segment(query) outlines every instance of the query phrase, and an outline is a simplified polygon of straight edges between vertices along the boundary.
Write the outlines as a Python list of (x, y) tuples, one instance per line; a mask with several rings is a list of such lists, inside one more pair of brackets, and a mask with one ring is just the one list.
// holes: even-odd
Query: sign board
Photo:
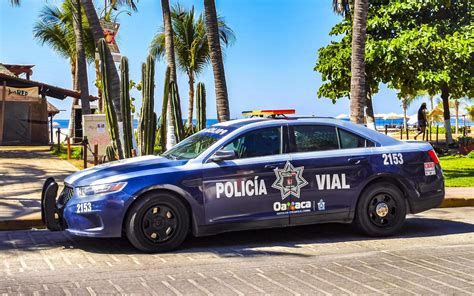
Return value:
[[(106, 151), (106, 147), (111, 144), (111, 141), (107, 130), (106, 121), (106, 114), (91, 114), (89, 115), (83, 115), (83, 135), (88, 139), (92, 152), (96, 143), (98, 146), (98, 150), (99, 158), (105, 155)], [(88, 160), (94, 160), (92, 153), (88, 149)]]
[(120, 25), (119, 23), (112, 22), (104, 20), (105, 19), (100, 19), (100, 23), (104, 33), (104, 38), (107, 43), (110, 50), (112, 54), (119, 54), (120, 52), (117, 44), (115, 40), (115, 37), (119, 29)]
[[(42, 98), (39, 93), (39, 88), (37, 87), (23, 88), (18, 88), (7, 86), (6, 87), (6, 94), (5, 101), (28, 102), (32, 102), (41, 103), (42, 99)], [(0, 94), (3, 94), (3, 86), (0, 86)], [(0, 100), (2, 99), (1, 97)]]

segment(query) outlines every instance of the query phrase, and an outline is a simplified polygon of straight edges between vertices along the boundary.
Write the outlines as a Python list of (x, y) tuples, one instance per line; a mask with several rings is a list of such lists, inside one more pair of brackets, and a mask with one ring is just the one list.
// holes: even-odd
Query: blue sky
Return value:
[[(330, 42), (329, 31), (332, 26), (340, 21), (339, 17), (333, 14), (330, 0), (300, 0), (296, 1), (284, 0), (216, 0), (218, 13), (223, 16), (228, 24), (235, 31), (236, 39), (234, 45), (226, 50), (225, 67), (232, 118), (241, 117), (242, 110), (263, 109), (294, 108), (298, 114), (325, 116), (335, 116), (341, 113), (349, 113), (349, 99), (341, 99), (335, 104), (324, 98), (318, 99), (316, 93), (322, 83), (320, 74), (313, 70), (317, 57), (317, 50)], [(59, 0), (23, 0), (22, 7), (12, 7), (5, 0), (0, 3), (0, 62), (14, 64), (35, 64), (32, 79), (71, 89), (72, 84), (69, 63), (46, 45), (42, 46), (33, 38), (32, 29), (43, 6), (61, 4)], [(138, 11), (129, 16), (123, 13), (119, 16), (121, 26), (117, 39), (122, 54), (129, 58), (131, 79), (137, 81), (141, 79), (141, 63), (146, 59), (149, 43), (156, 31), (162, 23), (160, 1), (142, 0), (138, 2)], [(374, 108), (376, 113), (402, 112), (399, 102), (394, 91), (382, 86), (380, 92), (374, 96)], [(216, 118), (214, 87), (211, 66), (207, 68), (196, 80), (206, 84), (208, 102), (207, 113), (208, 118)], [(160, 113), (165, 65), (163, 61), (159, 61), (156, 68), (155, 109)], [(178, 79), (182, 102), (183, 116), (187, 116), (187, 77), (181, 73)], [(203, 1), (182, 0), (178, 2), (187, 7), (195, 6), (198, 12), (203, 10)], [(69, 110), (72, 100), (59, 101), (51, 98), (52, 103), (63, 110)], [(95, 78), (92, 65), (89, 69), (89, 78), (92, 94), (96, 94), (97, 90), (92, 83)], [(140, 93), (135, 91), (131, 95), (137, 99), (136, 106), (141, 106)], [(422, 100), (411, 107), (408, 113), (413, 114)], [(68, 111), (60, 113), (56, 118), (68, 118)], [(102, 1), (97, 1), (97, 7), (101, 8)], [(171, 6), (178, 1), (170, 0)]]

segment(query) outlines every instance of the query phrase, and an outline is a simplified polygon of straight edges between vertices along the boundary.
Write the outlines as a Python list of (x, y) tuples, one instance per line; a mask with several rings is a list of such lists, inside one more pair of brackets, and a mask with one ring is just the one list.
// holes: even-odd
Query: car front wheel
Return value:
[(397, 233), (403, 225), (406, 217), (407, 209), (407, 205), (402, 193), (397, 187), (390, 183), (384, 182), (380, 182), (372, 185), (365, 189), (360, 197), (357, 206), (355, 218), (355, 224), (361, 231), (370, 236), (388, 236)]
[(133, 246), (142, 251), (151, 253), (168, 251), (179, 247), (186, 237), (188, 233), (190, 222), (188, 212), (185, 205), (174, 195), (166, 193), (152, 193), (141, 197), (132, 205), (128, 213), (125, 226), (126, 235)]

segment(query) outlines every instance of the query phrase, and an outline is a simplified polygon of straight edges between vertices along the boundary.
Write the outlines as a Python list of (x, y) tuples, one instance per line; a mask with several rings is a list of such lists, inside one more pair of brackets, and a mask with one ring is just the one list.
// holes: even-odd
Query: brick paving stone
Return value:
[(454, 209), (437, 209), (409, 218), (400, 236), (384, 239), (369, 239), (338, 225), (321, 226), (316, 232), (314, 225), (289, 229), (267, 230), (232, 233), (203, 238), (189, 238), (179, 251), (162, 254), (143, 254), (134, 249), (125, 239), (98, 239), (74, 237), (64, 232), (50, 232), (42, 230), (0, 232), (0, 295), (34, 294), (41, 295), (99, 295), (106, 294), (141, 295), (325, 295), (356, 294), (373, 295), (388, 294), (395, 295), (474, 294), (474, 208), (458, 208)]

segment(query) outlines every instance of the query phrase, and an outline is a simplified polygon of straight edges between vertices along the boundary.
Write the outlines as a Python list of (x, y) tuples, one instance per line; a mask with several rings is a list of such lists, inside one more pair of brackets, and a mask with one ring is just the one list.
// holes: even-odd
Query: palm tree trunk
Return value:
[(211, 62), (213, 70), (214, 76), (216, 99), (217, 114), (219, 122), (226, 121), (230, 119), (229, 105), (225, 74), (219, 37), (217, 17), (215, 5), (215, 0), (204, 0), (205, 14), (205, 20), (207, 31), (207, 35), (210, 53)]
[(448, 145), (452, 143), (452, 135), (450, 121), (449, 99), (449, 89), (446, 83), (441, 84), (441, 96), (443, 103), (444, 117), (444, 121), (446, 140), (446, 144), (449, 144)]
[(77, 77), (80, 94), (82, 109), (82, 115), (87, 115), (91, 113), (90, 107), (89, 94), (87, 72), (87, 66), (86, 62), (85, 51), (83, 43), (82, 17), (80, 0), (73, 0), (73, 11), (72, 9), (73, 17), (73, 26), (75, 37), (75, 44), (77, 67)]
[(370, 91), (367, 91), (366, 94), (366, 101), (365, 112), (367, 120), (367, 127), (371, 129), (376, 130), (376, 127), (374, 113), (373, 108), (372, 99)]
[[(112, 66), (109, 67), (110, 71), (109, 75), (111, 79), (110, 92), (118, 120), (120, 125), (123, 121), (120, 105), (120, 82), (117, 70), (111, 54), (107, 50), (106, 57), (107, 63)], [(99, 19), (92, 0), (81, 0), (83, 9), (89, 23), (89, 26), (96, 45), (97, 46), (99, 39), (104, 38), (103, 30), (100, 24)]]
[(189, 98), (188, 117), (188, 128), (192, 128), (193, 124), (193, 118), (194, 98), (194, 76), (192, 72), (189, 72), (188, 76), (189, 90)]
[(363, 124), (364, 120), (364, 106), (366, 98), (365, 91), (366, 93), (365, 82), (365, 48), (366, 28), (368, 8), (368, 0), (355, 0), (354, 5), (354, 15), (352, 37), (351, 78), (351, 89), (350, 116), (352, 121), (358, 124)]
[[(162, 11), (163, 17), (164, 26), (166, 59), (168, 66), (170, 69), (170, 81), (174, 81), (177, 88), (177, 79), (175, 58), (174, 49), (173, 31), (172, 27), (170, 9), (168, 0), (161, 0)], [(167, 137), (166, 148), (169, 149), (175, 145), (177, 141), (174, 128), (175, 126), (175, 120), (174, 114), (171, 109), (171, 100), (169, 100), (167, 110)]]
[[(78, 100), (77, 98), (73, 98), (71, 107), (69, 124), (68, 127), (68, 134), (70, 138), (74, 138), (75, 136), (75, 119), (74, 106), (78, 104)], [(76, 61), (71, 60), (70, 62), (71, 66), (71, 73), (73, 85), (73, 90), (78, 90), (77, 83), (76, 74)]]
[[(431, 110), (429, 111), (433, 111), (434, 107), (434, 99), (433, 101), (434, 97), (431, 95), (429, 96), (430, 102), (430, 108)], [(432, 126), (434, 122), (433, 118), (431, 116), (430, 118), (430, 126)]]
[(402, 105), (404, 117), (403, 122), (403, 127), (406, 132), (407, 128), (407, 100), (408, 99), (404, 98), (402, 100)]
[(455, 122), (455, 134), (458, 134), (459, 132), (459, 102), (456, 98), (456, 100), (454, 100), (455, 112), (456, 119)]

